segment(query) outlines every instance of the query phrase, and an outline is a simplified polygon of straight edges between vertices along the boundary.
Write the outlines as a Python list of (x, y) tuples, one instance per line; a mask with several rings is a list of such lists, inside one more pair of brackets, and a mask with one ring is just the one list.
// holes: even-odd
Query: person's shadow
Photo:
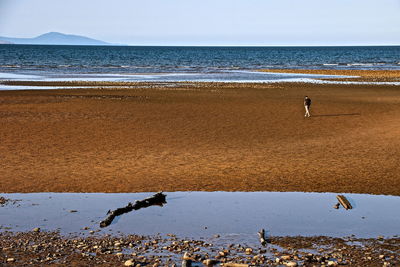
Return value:
[(312, 115), (312, 117), (329, 117), (344, 116), (359, 116), (362, 114), (358, 113), (345, 113), (341, 114), (326, 114), (316, 115)]

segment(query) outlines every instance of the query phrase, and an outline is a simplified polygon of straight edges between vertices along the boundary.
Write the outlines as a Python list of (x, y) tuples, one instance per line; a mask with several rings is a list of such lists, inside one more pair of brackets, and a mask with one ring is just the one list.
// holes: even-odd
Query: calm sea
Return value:
[[(227, 79), (245, 80), (250, 77), (246, 74), (258, 69), (271, 68), (342, 69), (400, 69), (400, 46), (382, 47), (145, 47), (123, 46), (82, 46), (0, 45), (0, 79), (72, 79), (93, 79), (93, 77), (103, 77), (101, 79), (149, 80), (153, 79), (174, 80), (195, 80), (200, 78), (212, 80)], [(256, 75), (250, 75), (255, 79), (264, 79)], [(266, 80), (272, 77), (263, 76)]]

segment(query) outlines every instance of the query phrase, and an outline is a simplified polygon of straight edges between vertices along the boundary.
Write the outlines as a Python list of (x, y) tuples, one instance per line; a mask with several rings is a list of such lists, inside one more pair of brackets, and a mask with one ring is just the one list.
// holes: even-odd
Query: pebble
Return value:
[(225, 257), (226, 255), (227, 254), (223, 251), (221, 251), (218, 253), (220, 257)]
[(333, 261), (328, 261), (327, 264), (329, 266), (337, 266), (338, 265), (337, 262)]
[(125, 260), (124, 266), (134, 266), (135, 264), (133, 260), (127, 260), (126, 262)]
[(212, 266), (216, 264), (217, 262), (217, 261), (210, 259), (206, 259), (208, 260), (204, 260), (203, 263), (202, 261), (203, 265), (208, 266)]
[(7, 258), (7, 262), (15, 262), (15, 259), (13, 258)]
[(252, 248), (246, 248), (245, 250), (245, 254), (249, 255), (252, 254), (253, 250)]
[(40, 228), (35, 228), (31, 231), (36, 232), (40, 232)]
[(291, 262), (287, 262), (286, 265), (286, 266), (290, 267), (294, 267), (298, 266), (298, 263), (294, 261), (289, 261)]
[(285, 255), (281, 256), (281, 259), (284, 260), (290, 260), (291, 258), (291, 256), (289, 255)]

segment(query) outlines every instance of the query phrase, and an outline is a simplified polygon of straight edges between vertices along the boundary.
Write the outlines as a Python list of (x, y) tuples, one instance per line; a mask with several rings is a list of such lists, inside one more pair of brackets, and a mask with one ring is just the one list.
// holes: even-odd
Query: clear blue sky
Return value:
[(400, 45), (400, 0), (139, 0), (0, 0), (0, 36), (17, 37), (32, 37), (51, 31), (82, 35), (114, 43), (137, 45), (378, 45)]

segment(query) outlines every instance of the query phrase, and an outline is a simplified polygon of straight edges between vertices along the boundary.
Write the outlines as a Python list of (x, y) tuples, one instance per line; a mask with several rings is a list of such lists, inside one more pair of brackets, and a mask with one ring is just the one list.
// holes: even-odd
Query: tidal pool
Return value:
[[(115, 218), (112, 224), (105, 228), (99, 228), (99, 222), (106, 218), (107, 211), (126, 206), (130, 202), (150, 197), (154, 193), (28, 193), (0, 194), (0, 196), (13, 200), (0, 208), (0, 231), (29, 231), (36, 227), (49, 231), (58, 230), (63, 234), (87, 234), (91, 229), (97, 233), (150, 235), (161, 234), (176, 234), (183, 237), (198, 238), (219, 235), (223, 238), (232, 238), (254, 236), (261, 228), (265, 229), (268, 235), (277, 236), (320, 236), (343, 237), (353, 235), (359, 238), (367, 238), (381, 236), (392, 237), (400, 234), (400, 197), (394, 196), (356, 194), (345, 194), (354, 208), (350, 210), (332, 208), (337, 202), (335, 193), (270, 192), (166, 192), (167, 204), (162, 207), (153, 206), (128, 213)], [(86, 227), (90, 229), (81, 230)]]

